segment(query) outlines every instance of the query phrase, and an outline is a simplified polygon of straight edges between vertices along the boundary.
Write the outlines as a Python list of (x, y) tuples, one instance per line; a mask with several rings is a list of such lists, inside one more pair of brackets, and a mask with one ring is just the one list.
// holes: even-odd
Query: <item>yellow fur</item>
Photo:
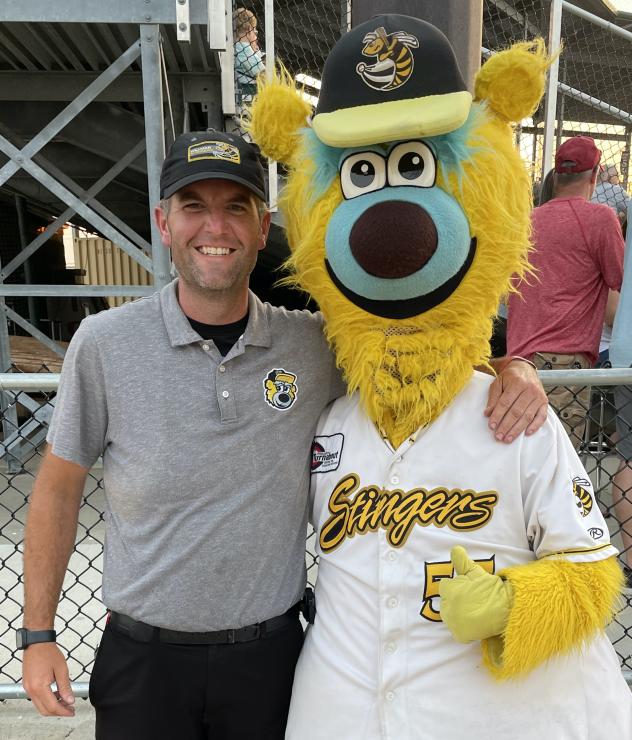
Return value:
[(487, 100), (493, 111), (506, 121), (517, 122), (535, 112), (543, 93), (546, 71), (555, 58), (548, 56), (543, 39), (537, 39), (533, 41), (518, 43), (509, 48), (494, 55), (484, 64), (475, 79), (475, 100)]
[[(290, 281), (312, 295), (325, 315), (327, 335), (347, 380), (349, 392), (359, 391), (366, 412), (396, 447), (407, 436), (436, 418), (462, 389), (476, 366), (487, 364), (491, 323), (501, 296), (511, 290), (510, 276), (528, 271), (531, 187), (525, 167), (514, 146), (511, 129), (498, 115), (490, 115), (485, 101), (477, 103), (481, 111), (470, 140), (475, 156), (464, 165), (460, 181), (455, 173), (446, 180), (439, 171), (436, 183), (460, 203), (469, 220), (472, 234), (478, 239), (475, 261), (457, 290), (438, 306), (420, 316), (398, 321), (369, 315), (346, 299), (331, 282), (325, 269), (325, 232), (332, 215), (343, 198), (338, 180), (333, 182), (326, 193), (314, 202), (313, 187), (315, 168), (310, 151), (298, 130), (304, 125), (308, 106), (300, 97), (289, 75), (281, 68), (270, 83), (261, 79), (251, 113), (250, 130), (264, 153), (289, 165), (288, 179), (280, 203), (285, 216), (291, 256), (288, 262)], [(490, 98), (496, 114), (515, 120), (536, 107), (543, 90), (545, 69), (549, 63), (542, 41), (519, 44), (487, 61), (476, 82), (479, 98)], [(516, 84), (513, 71), (521, 80)]]
[(291, 255), (288, 263), (295, 283), (312, 295), (318, 303), (326, 319), (326, 331), (346, 378), (350, 393), (358, 390), (367, 413), (396, 446), (406, 437), (438, 416), (467, 382), (475, 366), (484, 364), (488, 359), (492, 317), (496, 312), (500, 296), (509, 290), (511, 273), (524, 273), (529, 242), (530, 214), (530, 185), (525, 167), (515, 149), (509, 127), (483, 112), (479, 124), (472, 133), (472, 142), (478, 153), (474, 160), (465, 164), (461, 184), (453, 174), (446, 182), (439, 173), (437, 184), (453, 196), (468, 215), (472, 233), (477, 239), (477, 254), (472, 267), (457, 290), (436, 308), (419, 316), (400, 321), (370, 316), (346, 299), (331, 282), (324, 268), (326, 226), (343, 197), (338, 182), (333, 183), (323, 198), (311, 206), (309, 197), (314, 168), (304, 147), (299, 148), (281, 203), (285, 212)]
[(503, 637), (483, 641), (483, 652), (485, 664), (496, 679), (503, 680), (527, 673), (551, 657), (578, 649), (609, 623), (618, 610), (617, 604), (623, 583), (623, 573), (614, 557), (604, 561), (576, 563), (561, 560), (544, 560), (503, 570), (499, 574), (511, 581), (514, 591), (514, 603)]
[(311, 106), (296, 90), (292, 77), (283, 66), (279, 65), (275, 70), (272, 79), (267, 79), (264, 74), (257, 78), (257, 94), (251, 108), (247, 111), (244, 121), (245, 128), (249, 131), (265, 156), (283, 163), (290, 163), (297, 145), (299, 130), (307, 125), (307, 120), (311, 112)]

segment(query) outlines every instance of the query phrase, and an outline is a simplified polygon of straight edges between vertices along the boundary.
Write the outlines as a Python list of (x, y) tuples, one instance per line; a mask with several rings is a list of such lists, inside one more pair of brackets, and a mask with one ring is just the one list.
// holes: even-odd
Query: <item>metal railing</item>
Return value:
[[(14, 630), (22, 623), (22, 568), (23, 532), (28, 501), (38, 464), (44, 449), (46, 431), (54, 405), (59, 375), (44, 372), (31, 374), (0, 374), (0, 400), (3, 431), (0, 456), (0, 699), (22, 698), (20, 653), (15, 648)], [(102, 553), (104, 531), (102, 470), (98, 464), (91, 471), (86, 482), (75, 546), (64, 582), (56, 623), (59, 644), (67, 655), (70, 675), (76, 695), (86, 698), (90, 671), (105, 619), (105, 609), (101, 601)], [(616, 492), (617, 476), (623, 465), (615, 433), (617, 416), (632, 418), (632, 409), (617, 408), (613, 392), (614, 387), (632, 385), (632, 369), (541, 371), (540, 376), (546, 387), (565, 385), (582, 398), (581, 388), (589, 388), (585, 422), (577, 433), (576, 446), (593, 484), (597, 498), (623, 562), (629, 549), (624, 539), (632, 542), (632, 513), (629, 519), (621, 513), (628, 504), (632, 512), (632, 489)], [(619, 656), (624, 676), (632, 684), (632, 595), (625, 596), (625, 605), (609, 628), (608, 633)], [(307, 539), (308, 579), (315, 582), (317, 567), (313, 532)]]

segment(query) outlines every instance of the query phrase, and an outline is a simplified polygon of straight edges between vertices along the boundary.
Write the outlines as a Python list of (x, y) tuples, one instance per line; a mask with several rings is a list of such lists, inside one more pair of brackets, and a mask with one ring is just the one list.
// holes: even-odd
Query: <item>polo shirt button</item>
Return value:
[(229, 398), (230, 394), (229, 392), (225, 390), (225, 391), (222, 392), (222, 397), (225, 398)]
[(224, 365), (220, 365), (219, 368), (218, 367), (220, 373), (224, 373), (226, 370), (225, 366)]
[(390, 608), (394, 608), (398, 606), (398, 599), (394, 597), (390, 597), (387, 602), (387, 606)]
[(209, 351), (210, 347), (209, 344), (204, 344), (203, 343), (202, 348), (204, 351)]
[(387, 701), (391, 702), (395, 699), (395, 695), (393, 691), (388, 691), (385, 696)]

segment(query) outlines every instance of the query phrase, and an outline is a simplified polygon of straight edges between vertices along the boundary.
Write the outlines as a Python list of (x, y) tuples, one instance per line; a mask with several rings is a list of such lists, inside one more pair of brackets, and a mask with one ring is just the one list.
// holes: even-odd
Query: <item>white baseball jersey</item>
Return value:
[(553, 412), (541, 430), (510, 445), (498, 444), (490, 433), (483, 412), (491, 378), (476, 372), (470, 383), (436, 421), (394, 451), (363, 412), (357, 396), (336, 401), (321, 417), (312, 452), (312, 520), (318, 536), (319, 570), (316, 591), (318, 617), (308, 632), (296, 672), (286, 740), (506, 740), (608, 740), (632, 738), (632, 696), (622, 677), (616, 653), (605, 635), (597, 637), (579, 653), (552, 659), (521, 679), (498, 684), (483, 667), (480, 643), (458, 644), (439, 618), (439, 579), (451, 576), (450, 549), (459, 543), (490, 572), (544, 558), (563, 558), (576, 562), (601, 560), (616, 554), (587, 475)]

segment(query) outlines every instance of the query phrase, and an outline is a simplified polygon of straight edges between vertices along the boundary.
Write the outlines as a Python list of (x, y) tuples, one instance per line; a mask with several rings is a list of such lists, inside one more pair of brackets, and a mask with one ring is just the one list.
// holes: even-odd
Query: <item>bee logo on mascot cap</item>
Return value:
[(417, 38), (404, 32), (394, 32), (388, 35), (383, 27), (379, 27), (374, 31), (367, 34), (363, 39), (364, 47), (362, 51), (363, 56), (375, 56), (377, 60), (372, 66), (360, 61), (356, 67), (356, 71), (370, 87), (380, 90), (386, 90), (398, 87), (404, 84), (410, 78), (414, 64), (414, 59), (411, 49), (420, 46)]

